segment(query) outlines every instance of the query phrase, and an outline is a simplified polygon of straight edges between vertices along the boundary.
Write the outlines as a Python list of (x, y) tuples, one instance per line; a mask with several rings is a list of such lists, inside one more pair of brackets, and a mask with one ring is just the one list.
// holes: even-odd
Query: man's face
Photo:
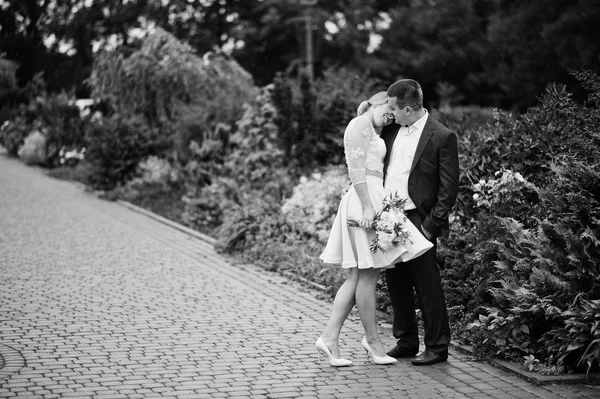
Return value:
[(409, 116), (405, 109), (407, 107), (400, 108), (397, 102), (397, 97), (391, 97), (388, 101), (388, 103), (390, 110), (394, 117), (396, 123), (400, 125), (405, 125), (410, 124), (408, 120)]

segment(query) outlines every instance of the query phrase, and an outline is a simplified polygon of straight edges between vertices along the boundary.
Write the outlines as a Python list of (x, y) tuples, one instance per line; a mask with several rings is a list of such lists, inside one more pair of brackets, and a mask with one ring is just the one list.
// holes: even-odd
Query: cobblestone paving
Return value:
[[(590, 386), (536, 386), (489, 366), (452, 352), (448, 363), (427, 367), (414, 367), (406, 360), (390, 367), (369, 364), (360, 346), (361, 330), (359, 320), (348, 321), (341, 343), (344, 355), (356, 361), (353, 366), (339, 370), (317, 361), (314, 344), (328, 316), (331, 305), (291, 281), (252, 265), (241, 265), (216, 253), (208, 242), (195, 238), (115, 203), (100, 200), (68, 183), (46, 177), (41, 170), (28, 167), (0, 155), (0, 358), (0, 397), (68, 398), (350, 398), (600, 398), (599, 391)], [(388, 331), (384, 331), (386, 345), (394, 344)]]

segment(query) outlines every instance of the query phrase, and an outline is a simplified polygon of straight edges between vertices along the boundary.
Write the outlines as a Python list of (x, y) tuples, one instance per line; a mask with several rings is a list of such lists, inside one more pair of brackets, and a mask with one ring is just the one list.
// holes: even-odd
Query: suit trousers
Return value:
[[(426, 348), (436, 353), (441, 353), (447, 351), (450, 340), (450, 330), (446, 304), (436, 257), (436, 245), (434, 237), (434, 247), (419, 257), (407, 262), (397, 263), (395, 268), (386, 270), (386, 280), (394, 314), (393, 319), (393, 335), (398, 341), (397, 345), (402, 348), (419, 348), (419, 343), (418, 327), (415, 309), (415, 292), (419, 303), (424, 324), (424, 341)], [(406, 212), (408, 218), (421, 230), (421, 218), (417, 210), (410, 210)]]

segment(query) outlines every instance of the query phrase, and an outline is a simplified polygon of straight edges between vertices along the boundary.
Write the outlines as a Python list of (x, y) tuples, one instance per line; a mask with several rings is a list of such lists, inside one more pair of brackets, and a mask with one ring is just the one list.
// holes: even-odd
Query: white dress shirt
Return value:
[(428, 117), (428, 113), (426, 109), (424, 116), (409, 127), (401, 126), (393, 145), (387, 169), (385, 184), (386, 192), (393, 194), (398, 193), (400, 197), (408, 199), (405, 205), (405, 210), (415, 209), (416, 207), (408, 193), (408, 180), (412, 164), (415, 154), (417, 146)]

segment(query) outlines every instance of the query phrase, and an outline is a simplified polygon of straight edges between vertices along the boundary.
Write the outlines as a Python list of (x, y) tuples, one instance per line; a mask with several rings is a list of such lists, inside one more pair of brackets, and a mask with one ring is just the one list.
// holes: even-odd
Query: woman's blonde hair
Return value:
[(386, 91), (380, 91), (374, 95), (368, 100), (361, 102), (357, 110), (357, 116), (364, 114), (371, 106), (375, 106), (387, 103), (388, 97)]

